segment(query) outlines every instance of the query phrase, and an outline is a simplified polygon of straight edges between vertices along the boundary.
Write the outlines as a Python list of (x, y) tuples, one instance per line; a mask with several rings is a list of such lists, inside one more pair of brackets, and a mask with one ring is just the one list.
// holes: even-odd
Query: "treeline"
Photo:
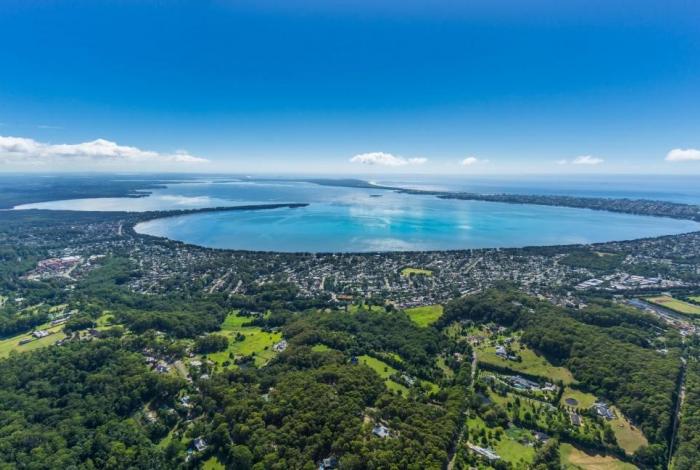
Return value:
[(696, 469), (700, 459), (700, 362), (697, 358), (693, 358), (688, 363), (686, 375), (685, 397), (683, 407), (681, 411), (681, 419), (677, 437), (678, 441), (678, 446), (674, 457), (673, 466), (674, 470), (691, 470)]
[[(583, 197), (559, 195), (494, 194), (458, 193), (436, 193), (438, 197), (446, 199), (475, 200), (493, 202), (499, 202), (515, 204), (530, 204), (579, 208), (642, 215), (666, 217), (700, 221), (700, 206), (666, 201), (639, 199), (591, 197)], [(407, 190), (406, 192), (421, 192), (419, 191)]]
[[(677, 352), (672, 351), (666, 356), (632, 342), (617, 338), (607, 328), (583, 323), (571, 317), (567, 311), (547, 303), (537, 301), (517, 292), (491, 290), (481, 295), (456, 300), (447, 305), (441, 323), (448, 323), (454, 320), (468, 319), (479, 322), (491, 322), (523, 329), (522, 339), (524, 343), (544, 354), (555, 364), (568, 367), (584, 389), (603, 398), (611, 400), (635, 423), (641, 428), (652, 443), (658, 444), (640, 452), (640, 457), (648, 463), (653, 463), (663, 456), (665, 442), (669, 436), (675, 387), (680, 369), (680, 362)], [(639, 326), (641, 338), (646, 335), (645, 329)]]
[(104, 197), (144, 197), (148, 194), (144, 190), (150, 189), (163, 188), (164, 181), (171, 178), (147, 180), (140, 176), (133, 179), (125, 175), (120, 175), (117, 179), (113, 176), (96, 175), (82, 176), (70, 175), (48, 178), (33, 176), (24, 176), (12, 175), (10, 176), (0, 176), (0, 208), (6, 209), (22, 204), (68, 199)]
[(331, 298), (329, 294), (316, 297), (305, 297), (299, 295), (299, 287), (295, 284), (288, 282), (281, 281), (279, 282), (270, 282), (262, 284), (252, 284), (248, 286), (245, 295), (239, 294), (230, 296), (231, 305), (235, 308), (253, 311), (262, 312), (269, 310), (273, 310), (277, 311), (282, 310), (301, 311), (313, 308), (324, 308), (329, 306)]

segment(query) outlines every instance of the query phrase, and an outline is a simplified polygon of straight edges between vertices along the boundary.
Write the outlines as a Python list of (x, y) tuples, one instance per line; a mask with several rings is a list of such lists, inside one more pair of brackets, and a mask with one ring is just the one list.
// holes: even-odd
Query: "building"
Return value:
[(331, 470), (337, 467), (337, 459), (335, 456), (331, 456), (324, 459), (323, 459), (319, 465), (318, 470)]
[(571, 424), (577, 427), (581, 426), (582, 420), (581, 421), (581, 416), (574, 412), (571, 412), (570, 415)]
[(500, 456), (494, 452), (492, 450), (480, 447), (470, 443), (467, 443), (468, 448), (474, 452), (492, 462), (500, 460)]
[(610, 408), (606, 404), (602, 402), (598, 402), (593, 405), (593, 408), (598, 416), (602, 417), (608, 420), (614, 419), (614, 414)]
[(509, 381), (512, 386), (517, 389), (528, 390), (539, 390), (539, 384), (535, 382), (518, 375), (509, 378)]
[(385, 438), (389, 436), (390, 435), (390, 431), (388, 428), (381, 424), (376, 424), (371, 432), (375, 435), (381, 438)]
[(196, 451), (200, 452), (204, 451), (207, 447), (207, 443), (206, 442), (202, 437), (198, 437), (193, 441), (193, 445), (196, 450)]

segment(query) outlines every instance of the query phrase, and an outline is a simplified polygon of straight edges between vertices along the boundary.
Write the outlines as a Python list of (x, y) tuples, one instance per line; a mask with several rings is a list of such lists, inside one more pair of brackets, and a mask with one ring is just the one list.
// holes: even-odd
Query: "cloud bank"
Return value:
[(573, 161), (572, 164), (577, 165), (597, 165), (603, 163), (604, 159), (596, 157), (589, 155), (577, 156)]
[(460, 163), (463, 166), (471, 166), (476, 164), (479, 163), (485, 162), (485, 161), (473, 156), (471, 156), (462, 160)]
[(207, 159), (194, 156), (185, 151), (181, 150), (166, 154), (148, 150), (143, 150), (136, 147), (120, 145), (109, 140), (101, 139), (75, 144), (52, 144), (39, 142), (29, 138), (5, 136), (0, 136), (0, 164), (15, 166), (35, 166), (54, 165), (86, 169), (85, 166), (97, 166), (104, 165), (118, 167), (126, 165), (133, 166), (189, 165), (207, 163)]
[(395, 167), (409, 165), (420, 165), (424, 164), (428, 161), (427, 158), (420, 157), (412, 158), (406, 158), (383, 152), (368, 152), (370, 153), (357, 154), (350, 159), (350, 163), (357, 163), (374, 166), (382, 166)]
[(668, 152), (665, 158), (666, 161), (676, 162), (685, 161), (700, 161), (700, 150), (691, 148), (685, 149), (677, 148)]
[(559, 165), (566, 165), (570, 163), (574, 165), (588, 165), (590, 166), (602, 164), (604, 161), (604, 159), (592, 156), (593, 155), (584, 155), (576, 157), (570, 161), (565, 159), (559, 160), (555, 162)]

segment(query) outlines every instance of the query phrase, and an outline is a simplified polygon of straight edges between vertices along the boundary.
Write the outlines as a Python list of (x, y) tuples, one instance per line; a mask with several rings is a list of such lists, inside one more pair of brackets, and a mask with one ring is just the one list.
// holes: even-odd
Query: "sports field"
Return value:
[(413, 275), (418, 275), (431, 276), (433, 275), (433, 271), (428, 269), (408, 267), (401, 269), (401, 275), (407, 277)]
[(700, 306), (696, 305), (668, 296), (659, 296), (655, 297), (649, 297), (645, 299), (646, 301), (677, 312), (688, 315), (700, 315)]

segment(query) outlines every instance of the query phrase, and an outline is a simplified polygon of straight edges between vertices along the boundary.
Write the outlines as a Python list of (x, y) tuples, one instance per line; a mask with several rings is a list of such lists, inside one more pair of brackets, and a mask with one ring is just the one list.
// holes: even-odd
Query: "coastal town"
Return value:
[[(370, 368), (391, 394), (444, 412), (450, 406), (439, 390), (467, 390), (454, 382), (459, 373), (471, 384), (463, 429), (449, 459), (459, 468), (522, 468), (550, 446), (559, 446), (563, 461), (576, 460), (594, 449), (619, 462), (645, 462), (649, 442), (666, 442), (666, 431), (655, 437), (626, 396), (598, 385), (597, 376), (653, 364), (663, 387), (664, 430), (678, 428), (685, 395), (686, 375), (699, 334), (696, 310), (700, 311), (699, 233), (586, 245), (443, 251), (364, 253), (297, 253), (215, 250), (136, 233), (135, 224), (161, 214), (87, 213), (67, 219), (50, 212), (51, 229), (32, 221), (6, 225), (0, 233), (1, 243), (14, 249), (0, 297), (9, 334), (0, 343), (4, 358), (53, 347), (65, 350), (111, 343), (116, 337), (134, 351), (139, 363), (162, 381), (178, 381), (177, 394), (161, 408), (145, 406), (134, 415), (144, 427), (166, 430), (152, 441), (173, 440), (182, 444), (177, 457), (191, 467), (226, 458), (212, 454), (222, 448), (202, 400), (228, 373), (267, 373), (292, 356), (323, 353), (358, 371)], [(403, 320), (415, 326), (400, 326), (416, 342), (421, 336), (412, 327), (442, 335), (445, 350), (431, 346), (401, 349), (355, 331), (376, 327), (371, 319), (385, 319), (384, 329)], [(549, 327), (553, 321), (574, 321), (577, 334), (588, 335), (587, 343), (600, 342), (600, 349), (589, 351), (584, 363), (573, 359), (566, 368), (554, 357), (569, 346), (558, 346), (545, 354), (536, 350), (563, 340), (567, 345), (579, 339), (552, 337), (538, 344), (532, 335), (566, 333), (572, 325)], [(406, 435), (400, 422), (372, 406), (362, 410), (363, 442), (391, 446)], [(610, 345), (644, 358), (632, 364), (610, 364), (592, 374), (585, 388), (574, 379), (575, 366), (617, 359), (606, 352)], [(338, 468), (344, 456), (334, 451), (321, 453), (314, 461), (317, 468)], [(495, 307), (495, 318), (479, 318), (460, 308), (460, 302), (482, 302), (479, 313)], [(276, 401), (276, 386), (251, 392), (258, 407)], [(517, 326), (499, 314), (513, 310), (516, 318), (531, 318)], [(331, 329), (356, 321), (349, 338)], [(426, 364), (411, 355), (424, 350), (435, 351)], [(613, 322), (612, 328), (597, 326), (591, 315)], [(539, 322), (544, 322), (538, 333), (527, 331)], [(677, 376), (658, 375), (675, 368)], [(549, 308), (557, 313), (544, 321)], [(678, 410), (671, 421), (671, 405)], [(646, 387), (645, 379), (634, 386)]]
[[(380, 303), (387, 301), (399, 307), (409, 307), (443, 302), (457, 295), (479, 292), (501, 282), (516, 285), (528, 293), (545, 298), (559, 305), (574, 306), (585, 303), (585, 297), (592, 294), (629, 296), (651, 292), (682, 292), (700, 286), (700, 268), (693, 254), (700, 251), (700, 234), (694, 233), (659, 238), (576, 246), (512, 249), (482, 249), (449, 251), (327, 254), (220, 251), (138, 235), (130, 227), (144, 216), (132, 216), (132, 220), (107, 220), (79, 225), (64, 248), (49, 250), (51, 257), (40, 260), (24, 277), (29, 280), (62, 278), (69, 284), (111, 255), (126, 252), (139, 272), (128, 281), (133, 292), (148, 294), (162, 293), (172, 289), (198, 289), (208, 293), (243, 294), (254, 286), (272, 282), (285, 282), (294, 285), (304, 297), (326, 296), (339, 303), (357, 299), (374, 299)], [(15, 241), (28, 246), (41, 246), (31, 238)]]

